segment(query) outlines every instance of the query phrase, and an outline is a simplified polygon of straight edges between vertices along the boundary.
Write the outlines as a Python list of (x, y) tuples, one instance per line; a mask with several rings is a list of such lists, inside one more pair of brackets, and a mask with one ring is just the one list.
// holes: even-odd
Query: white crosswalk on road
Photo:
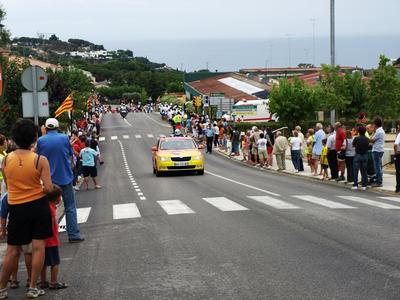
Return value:
[(111, 136), (111, 140), (117, 140), (118, 138), (118, 136)]
[(400, 203), (400, 198), (398, 197), (379, 197), (382, 199), (396, 202)]
[[(83, 208), (77, 208), (77, 223), (80, 224), (85, 223), (87, 222), (91, 211), (91, 207), (87, 207)], [(66, 230), (66, 219), (65, 214), (64, 216), (60, 222), (59, 225), (59, 232), (62, 232)]]
[(317, 197), (308, 195), (294, 195), (292, 197), (305, 201), (309, 202), (326, 207), (334, 209), (354, 209), (355, 207), (347, 205), (337, 202), (332, 201)]
[(123, 135), (123, 139), (130, 139), (130, 136), (128, 135)]
[(353, 196), (338, 196), (339, 198), (355, 202), (384, 209), (390, 209), (399, 210), (400, 208), (399, 206), (395, 206), (390, 204), (385, 203), (371, 200)]
[(113, 205), (113, 219), (115, 220), (122, 219), (139, 218), (142, 216), (141, 215), (136, 204), (134, 203), (125, 203), (127, 204), (123, 204)]
[[(223, 212), (242, 211), (250, 211), (253, 210), (240, 204), (226, 197), (204, 197), (202, 199), (213, 207)], [(287, 210), (304, 211), (307, 207), (301, 207), (286, 201), (283, 201), (274, 197), (265, 195), (267, 196), (245, 196), (248, 198), (278, 210)], [(141, 218), (142, 216), (136, 203), (112, 204), (113, 216), (113, 220), (128, 219), (132, 219)], [(196, 212), (181, 200), (161, 200), (156, 202), (167, 215), (196, 214)], [(292, 198), (298, 199), (313, 204), (331, 209), (356, 209), (357, 207), (309, 195), (293, 195)], [(398, 206), (354, 196), (334, 196), (334, 197), (384, 209), (392, 209), (399, 210), (400, 206)], [(91, 207), (77, 208), (77, 219), (79, 224), (86, 223), (91, 212)], [(66, 227), (66, 220), (64, 216), (59, 225), (59, 232), (65, 231)], [(394, 197), (378, 197), (390, 201), (400, 202), (400, 198)], [(147, 200), (141, 191), (138, 195), (140, 200)]]
[(215, 207), (222, 211), (240, 211), (247, 210), (249, 209), (235, 202), (224, 197), (214, 197), (212, 198), (203, 198), (203, 200), (204, 200)]
[(187, 214), (191, 214), (195, 213), (194, 211), (181, 201), (179, 200), (165, 200), (163, 201), (157, 201), (157, 202), (161, 207), (168, 215)]
[(138, 134), (137, 135), (136, 133), (135, 138), (139, 139), (143, 137), (142, 136)]
[(268, 196), (249, 196), (247, 197), (256, 201), (272, 207), (278, 209), (300, 209), (300, 207), (294, 205), (284, 201)]
[(104, 137), (99, 137), (99, 141), (102, 142), (103, 142), (107, 139)]
[(147, 134), (147, 137), (150, 138), (154, 138), (154, 135), (152, 134)]

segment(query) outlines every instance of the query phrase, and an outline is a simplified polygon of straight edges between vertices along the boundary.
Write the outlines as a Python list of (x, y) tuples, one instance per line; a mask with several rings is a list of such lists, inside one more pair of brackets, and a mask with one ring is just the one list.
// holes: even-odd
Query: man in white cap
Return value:
[(48, 160), (50, 165), (52, 181), (61, 187), (66, 219), (66, 225), (70, 243), (80, 242), (84, 240), (80, 235), (80, 231), (77, 222), (77, 215), (75, 199), (72, 182), (73, 182), (74, 176), (72, 170), (72, 158), (73, 152), (67, 135), (58, 132), (59, 124), (57, 120), (53, 118), (46, 119), (45, 125), (47, 134), (39, 138), (37, 144), (37, 154), (45, 156)]

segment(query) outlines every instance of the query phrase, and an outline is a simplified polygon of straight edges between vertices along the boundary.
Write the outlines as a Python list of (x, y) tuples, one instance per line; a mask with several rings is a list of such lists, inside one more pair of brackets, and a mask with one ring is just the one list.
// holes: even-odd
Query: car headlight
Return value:
[(197, 155), (193, 157), (193, 160), (202, 160), (202, 155)]
[(160, 161), (165, 162), (169, 160), (171, 158), (167, 157), (160, 157)]

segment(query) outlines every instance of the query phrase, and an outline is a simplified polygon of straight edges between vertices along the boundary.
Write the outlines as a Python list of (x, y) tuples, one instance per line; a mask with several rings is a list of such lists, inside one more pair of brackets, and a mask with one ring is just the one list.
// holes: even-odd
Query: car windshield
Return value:
[(193, 149), (197, 148), (195, 144), (192, 140), (171, 140), (169, 141), (165, 141), (161, 142), (160, 146), (160, 150), (174, 150), (189, 149)]

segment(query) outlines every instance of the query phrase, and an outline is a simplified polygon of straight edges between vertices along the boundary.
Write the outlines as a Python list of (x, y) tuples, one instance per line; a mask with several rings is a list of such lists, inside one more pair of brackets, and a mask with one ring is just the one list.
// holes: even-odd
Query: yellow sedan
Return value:
[(204, 155), (199, 151), (205, 147), (202, 145), (198, 145), (191, 137), (163, 137), (158, 140), (157, 145), (152, 147), (153, 173), (159, 176), (165, 172), (188, 171), (196, 171), (200, 175), (204, 175)]

